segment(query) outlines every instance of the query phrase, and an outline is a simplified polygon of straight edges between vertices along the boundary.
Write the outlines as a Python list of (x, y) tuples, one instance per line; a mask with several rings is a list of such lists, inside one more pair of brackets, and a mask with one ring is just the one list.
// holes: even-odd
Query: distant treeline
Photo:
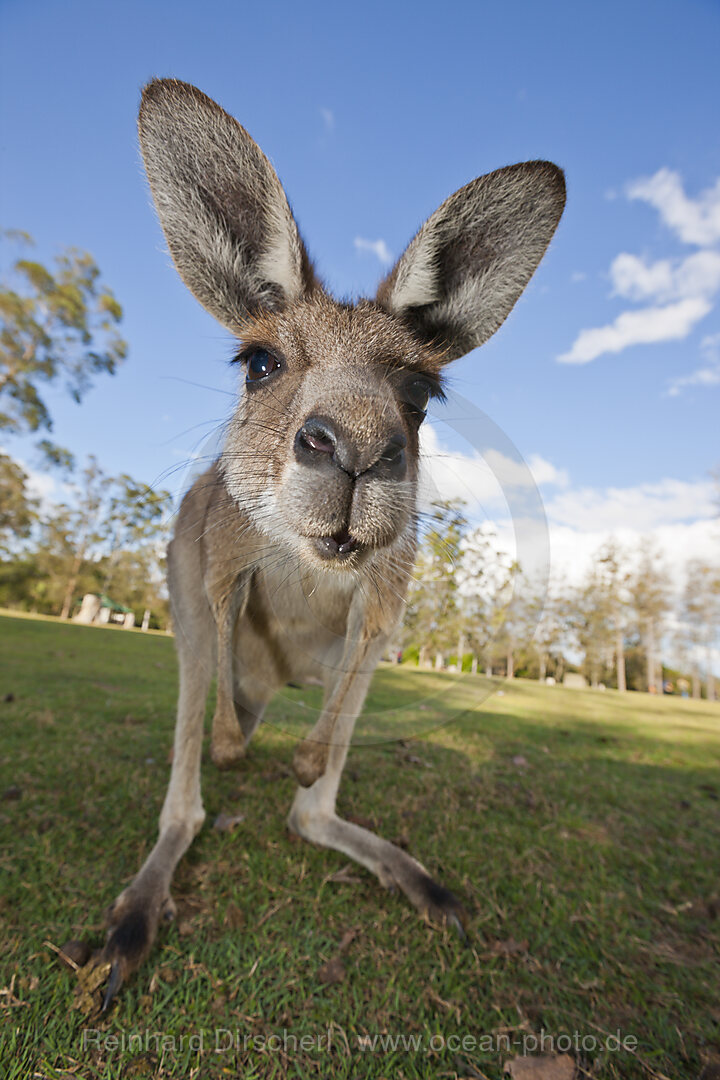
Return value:
[(458, 502), (436, 503), (426, 523), (419, 550), (402, 636), (398, 643), (404, 660), (437, 666), (456, 666), (496, 674), (562, 681), (567, 671), (581, 671), (591, 685), (657, 692), (669, 691), (716, 698), (714, 666), (720, 621), (720, 566), (690, 559), (684, 568), (670, 570), (649, 538), (632, 551), (611, 540), (598, 548), (583, 581), (574, 586), (552, 578), (549, 583), (535, 581), (498, 549), (495, 537), (485, 527), (471, 529)]

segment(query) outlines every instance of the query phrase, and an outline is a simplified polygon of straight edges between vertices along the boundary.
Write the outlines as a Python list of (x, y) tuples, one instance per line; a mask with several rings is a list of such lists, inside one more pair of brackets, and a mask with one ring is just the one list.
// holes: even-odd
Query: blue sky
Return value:
[[(506, 2), (328, 5), (158, 2), (117, 4), (5, 0), (1, 5), (2, 224), (32, 232), (42, 258), (70, 244), (91, 250), (126, 311), (123, 326), (131, 354), (117, 377), (101, 379), (80, 407), (52, 392), (55, 437), (79, 455), (95, 451), (109, 472), (125, 470), (152, 483), (187, 459), (204, 431), (227, 415), (233, 398), (176, 381), (181, 378), (232, 392), (235, 374), (226, 367), (232, 342), (184, 289), (165, 254), (139, 161), (134, 127), (141, 85), (153, 75), (171, 75), (195, 83), (241, 121), (275, 164), (322, 277), (338, 296), (372, 293), (385, 268), (382, 255), (398, 256), (422, 220), (452, 191), (481, 173), (518, 160), (547, 157), (567, 170), (568, 207), (551, 249), (521, 302), (489, 344), (453, 365), (452, 386), (490, 416), (530, 463), (542, 491), (559, 560), (590, 546), (608, 530), (656, 533), (670, 555), (713, 550), (708, 471), (720, 461), (720, 140), (718, 136), (720, 7), (715, 1)], [(474, 458), (439, 426), (433, 443)], [(6, 447), (32, 465), (29, 443), (6, 440)]]

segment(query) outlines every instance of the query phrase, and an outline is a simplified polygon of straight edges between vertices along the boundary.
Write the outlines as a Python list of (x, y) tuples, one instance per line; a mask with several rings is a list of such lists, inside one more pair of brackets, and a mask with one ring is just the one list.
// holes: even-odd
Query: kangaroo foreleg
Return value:
[(311, 731), (297, 747), (293, 759), (293, 769), (300, 785), (310, 788), (325, 772), (331, 743), (340, 717), (350, 717), (352, 722), (350, 730), (361, 709), (376, 665), (388, 640), (384, 637), (352, 642), (345, 652), (340, 668), (326, 697), (321, 715)]
[(249, 576), (234, 582), (231, 587), (212, 603), (213, 614), (217, 630), (217, 699), (212, 723), (211, 744), (211, 757), (215, 765), (221, 768), (228, 768), (236, 764), (243, 757), (246, 747), (246, 739), (238, 719), (234, 697), (234, 634), (237, 621), (242, 615), (246, 606), (249, 592)]

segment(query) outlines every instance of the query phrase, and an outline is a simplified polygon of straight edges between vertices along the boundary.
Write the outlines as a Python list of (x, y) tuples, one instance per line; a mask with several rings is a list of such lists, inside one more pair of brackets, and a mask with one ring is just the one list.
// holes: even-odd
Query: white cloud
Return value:
[(626, 253), (620, 253), (611, 264), (610, 275), (613, 286), (613, 294), (625, 297), (632, 300), (642, 300), (669, 292), (672, 284), (672, 268), (669, 260), (659, 261), (649, 265), (642, 258)]
[(662, 302), (688, 298), (712, 298), (720, 289), (720, 253), (709, 251), (700, 251), (680, 261), (663, 260), (648, 264), (644, 259), (625, 253), (618, 255), (611, 265), (610, 272), (614, 294), (633, 300), (653, 299)]
[(695, 200), (686, 196), (680, 175), (667, 168), (662, 168), (651, 177), (639, 179), (630, 183), (626, 188), (627, 198), (645, 201), (655, 208), (666, 225), (673, 230), (681, 241), (702, 247), (720, 243), (720, 179), (711, 187), (702, 192)]
[(705, 248), (683, 258), (667, 258), (653, 261), (625, 252), (618, 255), (611, 264), (609, 273), (613, 295), (638, 303), (651, 304), (634, 311), (624, 311), (610, 324), (580, 331), (570, 349), (558, 357), (558, 362), (580, 364), (587, 363), (606, 353), (618, 353), (631, 346), (684, 339), (690, 334), (698, 322), (708, 315), (720, 290), (720, 252), (708, 249), (720, 240), (720, 181), (693, 200), (686, 197), (679, 175), (663, 168), (653, 177), (632, 182), (625, 191), (630, 199), (642, 199), (655, 207), (663, 220), (672, 228), (681, 240)]
[(549, 519), (556, 524), (590, 532), (598, 532), (628, 529), (643, 533), (672, 524), (712, 518), (716, 512), (714, 504), (714, 485), (710, 480), (688, 481), (667, 478), (657, 482), (631, 486), (624, 488), (612, 487), (604, 489), (591, 488), (577, 489), (559, 493), (546, 503), (546, 511)]
[(47, 509), (48, 505), (52, 504), (60, 494), (57, 483), (53, 477), (23, 465), (28, 477), (27, 487), (31, 495), (39, 500), (42, 508)]
[(557, 358), (560, 363), (585, 364), (605, 353), (617, 353), (632, 345), (657, 343), (672, 340), (679, 340), (687, 337), (696, 324), (711, 311), (712, 303), (700, 297), (686, 299), (663, 307), (644, 308), (638, 311), (621, 313), (613, 323), (606, 326), (581, 331), (570, 350)]
[(326, 107), (321, 107), (319, 111), (323, 121), (323, 123), (327, 132), (332, 132), (335, 128), (335, 116), (333, 111)]
[[(714, 565), (718, 562), (718, 522), (707, 518), (700, 518), (694, 521), (657, 524), (652, 530), (629, 527), (603, 527), (587, 528), (564, 525), (552, 520), (548, 521), (547, 536), (549, 543), (549, 579), (556, 582), (561, 588), (579, 586), (590, 569), (601, 547), (612, 538), (632, 557), (649, 537), (658, 550), (669, 572), (669, 585), (677, 595), (683, 587), (687, 562), (693, 558)], [(522, 556), (517, 552), (517, 533), (509, 519), (499, 517), (486, 520), (482, 530), (493, 537), (493, 547), (511, 562), (519, 557), (524, 572), (531, 577), (538, 572), (548, 571), (544, 557), (544, 544), (538, 544), (539, 560), (533, 565), (535, 550), (526, 540)]]
[(552, 575), (570, 584), (578, 584), (600, 546), (612, 536), (630, 551), (638, 550), (644, 537), (651, 536), (661, 549), (672, 575), (675, 588), (681, 585), (686, 561), (693, 557), (717, 563), (720, 531), (715, 503), (716, 491), (712, 480), (685, 481), (674, 478), (624, 487), (572, 488), (567, 471), (557, 467), (539, 455), (530, 456), (527, 467), (496, 451), (466, 454), (444, 448), (434, 427), (427, 425), (421, 429), (421, 500), (425, 510), (434, 499), (462, 498), (471, 519), (480, 519), (496, 536), (496, 547), (514, 560), (519, 536), (522, 540), (524, 569), (529, 572), (536, 548), (542, 565), (544, 542), (542, 536), (532, 537), (533, 531), (545, 531), (542, 520), (512, 519), (505, 494), (535, 483), (544, 487)]
[(369, 252), (375, 255), (382, 264), (389, 264), (392, 260), (392, 255), (384, 239), (378, 239), (373, 241), (360, 237), (356, 237), (354, 241), (354, 246), (358, 251)]
[(584, 530), (549, 522), (551, 573), (567, 585), (578, 585), (590, 567), (598, 549), (612, 537), (629, 553), (639, 551), (643, 540), (649, 535), (659, 550), (671, 576), (670, 583), (676, 592), (682, 588), (686, 563), (691, 559), (696, 558), (715, 565), (718, 560), (718, 526), (716, 521), (701, 519), (691, 522), (659, 525), (650, 531), (627, 528)]
[(490, 449), (481, 454), (477, 451), (470, 454), (449, 450), (440, 443), (436, 430), (431, 424), (421, 427), (421, 478), (420, 482), (421, 502), (426, 507), (434, 500), (460, 498), (467, 504), (469, 514), (475, 515), (489, 508), (507, 507), (506, 492), (531, 488), (535, 485), (562, 487), (568, 483), (568, 474), (537, 454), (532, 455), (527, 462), (512, 459), (499, 451)]
[(687, 375), (677, 377), (669, 381), (666, 395), (672, 397), (679, 396), (684, 388), (688, 386), (711, 386), (720, 385), (720, 333), (704, 338), (700, 345), (704, 360), (704, 364)]
[(566, 470), (558, 468), (536, 453), (529, 457), (528, 464), (536, 484), (539, 486), (552, 485), (559, 487), (566, 487), (569, 482), (569, 476)]

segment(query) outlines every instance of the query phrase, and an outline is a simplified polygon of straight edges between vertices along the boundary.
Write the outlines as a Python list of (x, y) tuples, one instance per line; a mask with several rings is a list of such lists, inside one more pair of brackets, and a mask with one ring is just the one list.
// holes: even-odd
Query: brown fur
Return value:
[(373, 673), (401, 618), (415, 550), (418, 431), (424, 415), (423, 389), (439, 394), (444, 364), (484, 341), (505, 319), (541, 258), (563, 209), (564, 189), (561, 171), (547, 162), (524, 163), (478, 179), (448, 198), (421, 229), (379, 289), (377, 299), (344, 305), (333, 300), (318, 283), (277, 176), (258, 147), (236, 121), (192, 86), (162, 79), (145, 88), (140, 116), (141, 145), (154, 198), (177, 269), (195, 295), (239, 339), (239, 364), (253, 377), (241, 395), (219, 459), (193, 486), (183, 501), (168, 556), (170, 591), (180, 670), (180, 687), (173, 765), (156, 845), (137, 876), (112, 906), (104, 957), (113, 963), (105, 1003), (148, 953), (162, 915), (173, 912), (169, 891), (174, 868), (204, 821), (199, 774), (205, 700), (214, 673), (219, 681), (210, 752), (216, 765), (229, 768), (242, 756), (269, 700), (286, 681), (319, 678), (326, 689), (322, 714), (295, 751), (293, 766), (300, 785), (288, 820), (291, 829), (307, 839), (337, 849), (364, 865), (387, 887), (399, 887), (422, 913), (461, 925), (462, 908), (408, 853), (336, 815), (335, 800), (353, 729)]

